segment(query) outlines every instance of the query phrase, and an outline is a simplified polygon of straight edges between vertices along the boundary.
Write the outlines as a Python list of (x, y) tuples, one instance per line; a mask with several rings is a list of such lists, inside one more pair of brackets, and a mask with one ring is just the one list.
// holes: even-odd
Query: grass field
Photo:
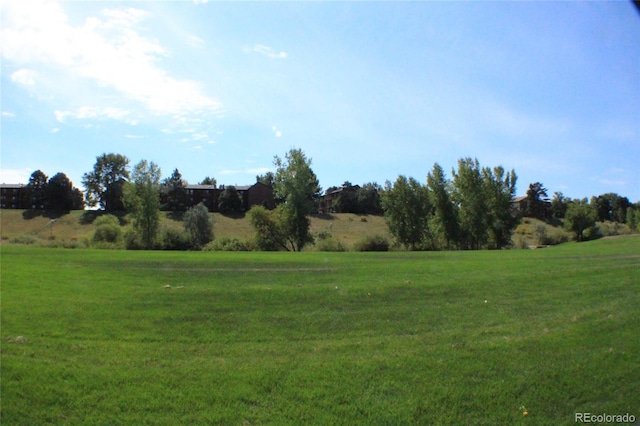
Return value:
[(220, 424), (230, 425), (369, 424), (520, 424), (543, 425), (574, 424), (574, 412), (632, 414), (640, 419), (640, 237), (623, 237), (578, 244), (570, 243), (549, 249), (474, 252), (306, 253), (149, 252), (50, 249), (7, 245), (1, 247), (1, 424), (137, 425)]

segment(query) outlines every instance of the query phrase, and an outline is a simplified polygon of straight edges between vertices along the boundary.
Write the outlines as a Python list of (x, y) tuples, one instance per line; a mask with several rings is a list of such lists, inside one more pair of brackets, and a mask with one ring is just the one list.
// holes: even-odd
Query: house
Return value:
[(334, 204), (337, 199), (343, 194), (354, 194), (360, 189), (360, 185), (349, 185), (351, 186), (334, 187), (328, 188), (325, 192), (320, 198), (318, 209), (319, 214), (330, 213), (334, 212)]
[(5, 209), (24, 209), (29, 208), (28, 203), (27, 188), (22, 184), (0, 184), (0, 208)]
[[(261, 205), (269, 209), (275, 208), (275, 201), (272, 187), (260, 182), (247, 186), (237, 186), (236, 189), (242, 199), (243, 210), (247, 211), (252, 207), (256, 205)], [(225, 188), (224, 185), (218, 187), (214, 185), (186, 185), (186, 208), (195, 206), (202, 202), (211, 212), (219, 212), (218, 205), (220, 195)], [(45, 207), (32, 205), (29, 203), (28, 186), (21, 184), (0, 184), (0, 208), (7, 209), (40, 209)], [(161, 193), (161, 205), (166, 203), (166, 193)]]
[[(236, 189), (242, 200), (243, 211), (248, 211), (252, 206), (261, 205), (269, 209), (275, 208), (275, 201), (272, 187), (260, 182), (247, 186), (235, 186)], [(219, 212), (218, 206), (220, 195), (225, 189), (224, 185), (219, 186), (211, 185), (186, 185), (187, 197), (186, 208), (195, 206), (202, 202), (207, 207), (210, 212)]]
[(511, 203), (512, 209), (519, 213), (520, 213), (526, 210), (527, 206), (527, 197), (525, 196), (520, 196), (514, 198)]
[(243, 200), (243, 206), (245, 211), (248, 211), (252, 206), (261, 205), (268, 209), (273, 209), (276, 205), (272, 187), (261, 182), (258, 182), (250, 186), (239, 186), (235, 188), (240, 194)]

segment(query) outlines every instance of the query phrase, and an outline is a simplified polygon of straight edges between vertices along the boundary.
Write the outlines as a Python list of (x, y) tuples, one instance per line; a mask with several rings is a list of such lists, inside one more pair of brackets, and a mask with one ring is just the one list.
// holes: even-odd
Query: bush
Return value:
[(360, 240), (354, 245), (354, 249), (361, 252), (368, 251), (388, 251), (390, 246), (389, 242), (384, 236), (378, 235), (369, 235)]
[(564, 230), (565, 229), (559, 228), (550, 228), (547, 233), (545, 237), (544, 244), (547, 245), (556, 245), (564, 243), (569, 241), (570, 237), (569, 233)]
[(116, 243), (121, 239), (122, 233), (118, 218), (112, 215), (105, 215), (98, 218), (93, 222), (96, 226), (96, 230), (93, 237), (93, 242), (99, 242)]
[(124, 235), (125, 247), (129, 250), (141, 250), (145, 249), (145, 247), (141, 240), (139, 236), (133, 229), (129, 229)]
[(199, 249), (203, 247), (213, 240), (213, 224), (210, 219), (207, 207), (202, 202), (194, 207), (188, 209), (183, 218), (183, 225), (185, 230), (189, 236), (190, 243), (193, 248)]
[(161, 246), (163, 250), (188, 250), (193, 247), (189, 237), (186, 233), (176, 229), (172, 228), (166, 228), (163, 232), (162, 238), (162, 242)]
[(24, 244), (28, 245), (35, 244), (40, 241), (39, 239), (32, 235), (21, 235), (12, 239), (11, 242), (15, 244)]
[(606, 237), (607, 236), (613, 236), (630, 234), (631, 230), (627, 224), (623, 224), (616, 222), (607, 221), (605, 222), (600, 222), (596, 223), (597, 233), (598, 235)]
[(210, 251), (251, 251), (252, 249), (251, 244), (247, 242), (241, 241), (236, 238), (230, 238), (226, 237), (219, 240), (216, 240), (212, 242), (205, 247), (205, 250)]
[(317, 251), (328, 252), (343, 252), (348, 251), (346, 247), (342, 242), (331, 237), (319, 239), (315, 246)]

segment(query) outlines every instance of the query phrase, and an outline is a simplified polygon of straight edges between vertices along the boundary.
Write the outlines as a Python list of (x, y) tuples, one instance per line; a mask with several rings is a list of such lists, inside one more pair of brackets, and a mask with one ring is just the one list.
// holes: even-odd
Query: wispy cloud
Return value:
[(14, 113), (7, 111), (2, 111), (1, 116), (7, 118), (14, 118), (16, 115)]
[(251, 51), (255, 53), (258, 53), (269, 58), (274, 59), (283, 59), (287, 58), (288, 54), (286, 52), (282, 51), (279, 52), (271, 47), (265, 45), (259, 44), (255, 44)]
[(224, 176), (232, 175), (247, 174), (264, 174), (272, 169), (265, 167), (256, 167), (258, 168), (238, 169), (223, 169), (218, 172), (219, 175)]
[(136, 120), (130, 118), (130, 112), (122, 109), (111, 107), (101, 108), (103, 107), (95, 107), (83, 106), (74, 111), (64, 110), (59, 110), (53, 111), (57, 121), (61, 123), (66, 123), (70, 119), (74, 120), (95, 119), (111, 119), (124, 121), (133, 125), (137, 124)]
[(36, 73), (32, 70), (22, 68), (16, 71), (11, 74), (11, 81), (25, 86), (35, 86), (35, 77)]
[[(165, 48), (155, 39), (141, 35), (136, 28), (147, 16), (147, 12), (136, 8), (104, 9), (100, 16), (87, 18), (81, 26), (74, 26), (70, 24), (62, 7), (56, 2), (37, 2), (9, 1), (3, 12), (6, 24), (2, 30), (3, 46), (2, 55), (9, 63), (23, 66), (12, 74), (12, 80), (17, 83), (33, 86), (35, 73), (28, 68), (41, 67), (46, 70), (52, 68), (64, 78), (71, 80), (81, 78), (98, 85), (98, 90), (111, 94), (115, 91), (117, 101), (110, 95), (112, 102), (132, 102), (142, 106), (142, 112), (188, 120), (193, 117), (223, 114), (223, 108), (221, 102), (205, 94), (201, 84), (193, 80), (173, 78), (161, 65), (161, 59), (167, 55)], [(95, 93), (86, 93), (83, 103), (96, 98)], [(76, 114), (76, 118), (95, 118), (90, 114)], [(75, 93), (76, 98), (83, 95)]]

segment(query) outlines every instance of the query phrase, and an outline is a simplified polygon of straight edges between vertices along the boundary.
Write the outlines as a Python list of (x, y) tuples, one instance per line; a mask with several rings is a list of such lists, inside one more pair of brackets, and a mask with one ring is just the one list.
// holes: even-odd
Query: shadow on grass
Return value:
[(182, 222), (184, 218), (184, 216), (186, 212), (184, 211), (168, 211), (170, 212), (166, 212), (166, 217), (174, 221), (177, 221)]
[(317, 219), (324, 220), (335, 220), (336, 218), (335, 216), (329, 213), (318, 213), (311, 216)]
[(51, 219), (57, 219), (65, 215), (69, 214), (69, 211), (57, 211), (49, 210), (31, 209), (23, 211), (22, 215), (25, 220), (29, 220), (33, 219), (37, 217), (43, 217)]
[(115, 212), (108, 212), (101, 210), (87, 210), (80, 216), (79, 222), (84, 225), (92, 224), (97, 218), (106, 215), (112, 215), (118, 218), (120, 225), (123, 226), (127, 224), (126, 215), (127, 213), (123, 211)]
[(247, 215), (243, 212), (228, 212), (224, 213), (219, 213), (226, 218), (233, 219), (242, 219)]

